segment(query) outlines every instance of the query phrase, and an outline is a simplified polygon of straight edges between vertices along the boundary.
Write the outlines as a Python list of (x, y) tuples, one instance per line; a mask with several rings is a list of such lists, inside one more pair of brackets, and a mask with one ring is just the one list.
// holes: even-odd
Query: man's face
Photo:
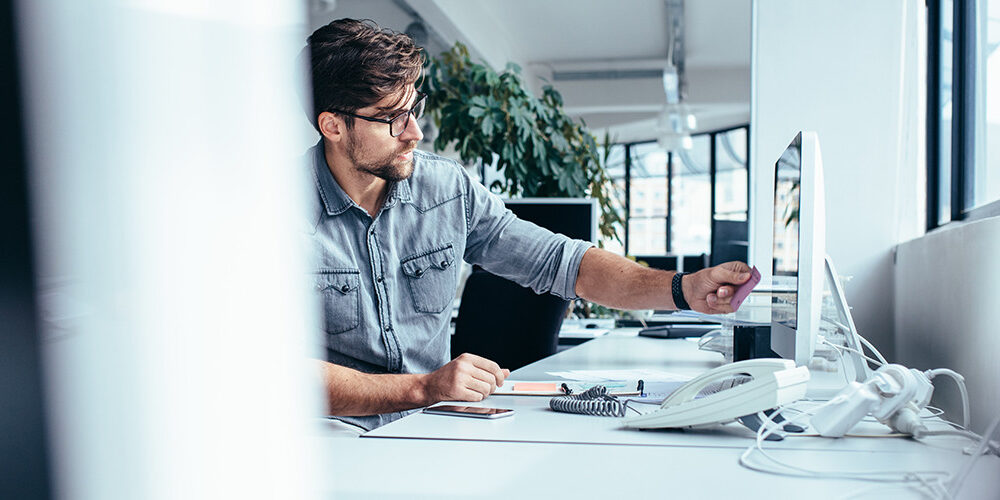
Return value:
[[(388, 124), (355, 119), (353, 127), (347, 131), (345, 139), (345, 150), (348, 157), (358, 171), (370, 174), (388, 181), (398, 181), (409, 178), (413, 171), (413, 152), (423, 135), (415, 119), (409, 115), (409, 121), (404, 131), (397, 137), (390, 136), (390, 128)], [(412, 108), (418, 95), (412, 85), (403, 91), (404, 97), (401, 101), (398, 94), (389, 96), (374, 105), (357, 110), (355, 114), (375, 118), (388, 119)]]

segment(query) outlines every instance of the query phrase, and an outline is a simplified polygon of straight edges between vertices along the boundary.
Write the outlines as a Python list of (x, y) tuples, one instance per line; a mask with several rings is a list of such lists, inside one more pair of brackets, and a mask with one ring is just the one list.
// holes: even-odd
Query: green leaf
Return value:
[[(425, 78), (421, 86), (428, 95), (427, 112), (441, 129), (433, 145), (438, 152), (452, 147), (464, 161), (491, 163), (496, 154), (496, 167), (505, 179), (491, 183), (490, 189), (512, 195), (565, 196), (582, 196), (590, 193), (601, 205), (600, 233), (608, 237), (619, 238), (616, 227), (620, 227), (622, 220), (611, 200), (623, 196), (614, 190), (603, 166), (607, 161), (608, 147), (601, 156), (596, 140), (584, 124), (575, 122), (564, 113), (562, 96), (550, 85), (543, 86), (541, 97), (535, 97), (522, 81), (520, 67), (512, 63), (499, 73), (487, 65), (470, 59), (468, 49), (457, 42), (450, 50), (427, 60)], [(611, 143), (606, 136), (604, 145)]]

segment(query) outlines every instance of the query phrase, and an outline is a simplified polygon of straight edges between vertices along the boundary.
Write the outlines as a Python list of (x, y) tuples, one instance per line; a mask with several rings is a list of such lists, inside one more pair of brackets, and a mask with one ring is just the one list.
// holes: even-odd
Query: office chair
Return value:
[(664, 270), (678, 270), (678, 256), (667, 256), (636, 256), (636, 260), (646, 262), (650, 268)]
[(746, 262), (748, 257), (748, 221), (712, 220), (712, 236), (710, 260), (709, 265), (714, 266), (731, 261), (737, 261)]
[(683, 266), (682, 270), (686, 273), (692, 273), (706, 268), (708, 263), (708, 254), (702, 254), (696, 255), (685, 255), (682, 259)]
[(468, 352), (496, 361), (501, 367), (513, 370), (553, 354), (557, 351), (559, 333), (569, 302), (551, 294), (536, 295), (532, 290), (476, 267), (465, 283), (451, 345), (452, 357)]

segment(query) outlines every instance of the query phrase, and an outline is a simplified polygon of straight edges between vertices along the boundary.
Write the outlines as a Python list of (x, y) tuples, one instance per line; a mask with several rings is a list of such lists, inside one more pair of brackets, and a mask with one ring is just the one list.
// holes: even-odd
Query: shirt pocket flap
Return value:
[(415, 278), (420, 278), (427, 271), (432, 268), (443, 270), (454, 264), (455, 259), (453, 245), (448, 246), (409, 258), (401, 262), (403, 272), (408, 276)]
[(347, 272), (329, 271), (321, 271), (316, 277), (316, 289), (319, 291), (334, 290), (342, 295), (346, 295), (358, 289), (359, 285), (359, 273), (356, 271)]

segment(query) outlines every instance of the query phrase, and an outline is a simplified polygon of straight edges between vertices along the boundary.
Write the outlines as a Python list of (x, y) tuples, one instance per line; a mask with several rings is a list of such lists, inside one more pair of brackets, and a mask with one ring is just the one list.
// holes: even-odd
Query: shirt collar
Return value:
[[(326, 162), (322, 140), (313, 148), (313, 175), (321, 199), (328, 215), (339, 215), (352, 206), (357, 206), (336, 181), (331, 172)], [(385, 204), (386, 208), (393, 206), (396, 201), (405, 202), (411, 201), (412, 196), (408, 178), (398, 182), (392, 183)]]

